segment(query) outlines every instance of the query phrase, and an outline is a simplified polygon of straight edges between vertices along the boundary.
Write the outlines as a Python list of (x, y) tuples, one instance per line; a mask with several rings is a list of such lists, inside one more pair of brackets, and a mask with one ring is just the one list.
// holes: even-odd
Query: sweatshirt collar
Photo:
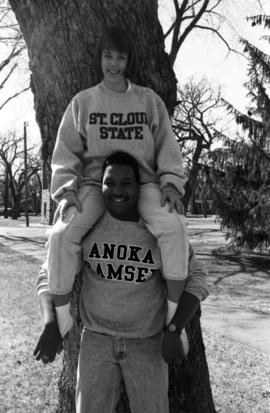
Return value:
[(103, 87), (102, 88), (110, 92), (123, 95), (124, 94), (130, 92), (131, 88), (131, 83), (129, 79), (125, 79), (127, 80), (127, 88), (125, 92), (119, 92), (113, 91), (113, 90), (106, 87), (103, 80), (101, 83), (99, 84)]

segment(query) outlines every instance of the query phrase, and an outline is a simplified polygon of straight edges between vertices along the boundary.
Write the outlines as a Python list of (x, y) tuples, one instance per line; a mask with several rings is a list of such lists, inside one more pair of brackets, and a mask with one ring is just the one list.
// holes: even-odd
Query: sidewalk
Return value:
[(46, 240), (46, 233), (50, 226), (45, 224), (40, 224), (40, 217), (29, 217), (30, 224), (27, 228), (25, 222), (25, 217), (22, 217), (17, 220), (5, 219), (1, 216), (0, 219), (0, 246), (3, 245), (20, 252), (23, 254), (29, 255), (38, 260), (42, 262), (46, 256), (45, 244)]
[[(219, 229), (219, 225), (215, 220), (213, 216), (206, 218), (200, 217), (188, 217), (188, 225), (190, 236), (190, 240), (199, 258), (203, 260), (206, 265), (211, 264), (211, 272), (209, 275), (209, 282), (213, 287), (213, 291), (206, 301), (202, 303), (202, 315), (201, 322), (203, 331), (212, 330), (235, 340), (252, 346), (264, 353), (270, 355), (270, 331), (269, 312), (267, 311), (243, 307), (240, 301), (233, 301), (230, 297), (221, 299), (216, 292), (217, 286), (221, 279), (221, 288), (228, 288), (228, 267), (225, 267), (226, 271), (219, 273), (218, 267), (212, 268), (215, 259), (211, 251), (214, 249), (225, 245), (225, 237)], [(40, 224), (40, 217), (30, 217), (30, 226), (26, 228), (24, 218), (14, 221), (0, 217), (0, 247), (3, 245), (27, 255), (31, 256), (41, 262), (45, 259), (46, 253), (45, 247), (46, 237), (46, 232), (51, 226)], [(238, 269), (237, 278), (245, 276), (248, 283), (253, 283), (254, 274), (244, 273), (238, 264), (233, 263), (233, 270)], [(268, 288), (270, 288), (270, 276), (266, 280)], [(238, 279), (233, 280), (237, 286)], [(229, 276), (235, 275), (232, 271)], [(226, 263), (227, 266), (232, 264)]]

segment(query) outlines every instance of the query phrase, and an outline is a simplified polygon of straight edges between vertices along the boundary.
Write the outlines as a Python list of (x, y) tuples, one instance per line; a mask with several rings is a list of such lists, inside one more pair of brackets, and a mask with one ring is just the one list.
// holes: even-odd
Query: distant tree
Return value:
[(28, 174), (28, 192), (29, 196), (28, 197), (31, 204), (31, 208), (33, 212), (37, 215), (40, 211), (41, 207), (42, 182), (42, 176), (41, 172), (42, 166), (40, 152), (36, 153), (36, 151), (31, 150), (30, 153), (28, 152), (27, 164)]
[[(2, 170), (3, 177), (2, 182), (4, 183), (2, 196), (6, 210), (9, 205), (11, 208), (12, 219), (17, 219), (20, 215), (20, 211), (22, 196), (25, 189), (24, 170), (23, 138), (17, 138), (15, 132), (10, 131), (5, 135), (0, 136), (0, 167)], [(40, 179), (36, 177), (40, 174), (41, 168), (41, 164), (40, 157), (33, 154), (33, 148), (28, 148), (28, 165), (27, 175), (29, 180), (34, 177), (41, 183)], [(39, 191), (42, 190), (40, 186)]]
[[(243, 133), (237, 135), (234, 139), (230, 138), (225, 139), (225, 147), (214, 152), (212, 157), (214, 166), (211, 173), (209, 171), (209, 179), (217, 208), (221, 216), (222, 226), (228, 230), (228, 235), (232, 241), (232, 246), (238, 248), (258, 248), (263, 249), (270, 243), (270, 56), (264, 53), (245, 39), (241, 39), (245, 52), (249, 59), (248, 76), (249, 80), (245, 84), (251, 104), (246, 113), (242, 113), (225, 101), (226, 109), (234, 116), (237, 123), (241, 126)], [(253, 25), (261, 24), (270, 29), (270, 16), (257, 16), (249, 18)], [(263, 37), (269, 41), (269, 36)]]
[(219, 140), (222, 135), (221, 131), (216, 130), (221, 116), (220, 111), (221, 107), (220, 90), (214, 91), (207, 80), (203, 79), (196, 83), (194, 79), (190, 79), (187, 83), (178, 87), (178, 103), (173, 116), (173, 128), (178, 141), (182, 149), (183, 156), (187, 166), (188, 181), (186, 185), (186, 192), (183, 200), (186, 210), (192, 197), (196, 190), (196, 184), (198, 176), (204, 165), (208, 160), (208, 155), (214, 143)]
[(1, 205), (3, 205), (3, 214), (4, 218), (8, 218), (9, 216), (9, 206), (10, 208), (9, 199), (9, 189), (8, 176), (7, 172), (5, 168), (0, 168), (1, 173), (0, 174), (0, 189), (1, 201)]
[(26, 91), (30, 89), (30, 85), (26, 84), (24, 88), (14, 87), (14, 91), (7, 96), (6, 87), (14, 74), (19, 67), (19, 63), (24, 51), (26, 50), (26, 46), (18, 24), (10, 7), (6, 0), (0, 0), (0, 45), (3, 53), (0, 62), (0, 110), (4, 108), (8, 103)]
[(173, 5), (174, 14), (172, 18), (169, 27), (164, 28), (164, 39), (170, 38), (169, 45), (169, 54), (172, 65), (174, 64), (180, 49), (190, 33), (196, 30), (199, 31), (209, 31), (219, 38), (225, 45), (229, 51), (234, 51), (226, 39), (221, 33), (220, 27), (226, 22), (229, 23), (225, 16), (219, 13), (219, 6), (224, 0), (176, 0), (170, 1), (164, 0), (160, 0), (159, 3), (164, 6), (164, 9), (168, 7), (168, 2)]

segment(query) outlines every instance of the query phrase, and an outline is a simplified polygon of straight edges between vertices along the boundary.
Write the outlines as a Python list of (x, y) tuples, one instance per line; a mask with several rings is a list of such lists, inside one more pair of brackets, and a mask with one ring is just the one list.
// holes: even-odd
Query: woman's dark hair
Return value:
[(116, 151), (106, 158), (103, 164), (102, 172), (102, 176), (103, 176), (107, 167), (113, 165), (126, 165), (132, 167), (136, 180), (138, 184), (140, 183), (140, 179), (139, 168), (137, 160), (132, 156), (129, 154), (125, 152), (120, 151)]
[(128, 62), (125, 74), (126, 77), (132, 79), (135, 75), (137, 71), (137, 56), (135, 46), (133, 41), (130, 35), (125, 29), (116, 27), (107, 27), (103, 32), (97, 45), (94, 58), (94, 64), (97, 70), (101, 73), (101, 56), (104, 49), (111, 49), (116, 51), (121, 52), (127, 53), (128, 57)]

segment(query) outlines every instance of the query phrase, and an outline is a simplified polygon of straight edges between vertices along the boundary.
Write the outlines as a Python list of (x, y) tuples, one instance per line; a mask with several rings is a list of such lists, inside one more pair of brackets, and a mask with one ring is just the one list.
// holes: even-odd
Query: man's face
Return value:
[(137, 209), (137, 204), (139, 193), (139, 185), (136, 179), (134, 171), (132, 167), (128, 165), (122, 165), (114, 164), (108, 166), (105, 170), (102, 182), (102, 191), (105, 203), (110, 214), (117, 219), (122, 220), (136, 221), (140, 218)]

